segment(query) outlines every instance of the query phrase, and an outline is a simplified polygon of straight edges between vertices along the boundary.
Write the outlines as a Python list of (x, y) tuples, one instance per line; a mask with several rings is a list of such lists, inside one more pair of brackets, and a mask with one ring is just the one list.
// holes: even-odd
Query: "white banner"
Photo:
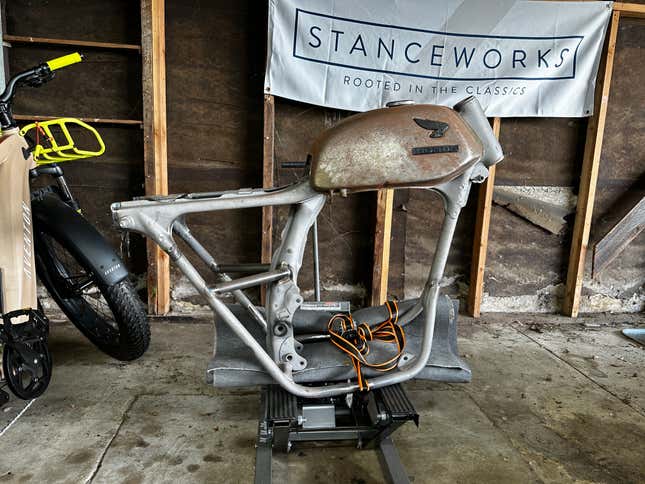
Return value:
[(389, 101), (411, 99), (417, 102), (451, 106), (467, 96), (476, 95), (488, 116), (511, 117), (525, 116), (570, 117), (589, 116), (593, 110), (595, 80), (606, 29), (612, 10), (612, 2), (568, 2), (501, 0), (346, 0), (269, 0), (268, 58), (264, 89), (267, 93), (317, 105), (356, 111), (362, 111), (382, 107)]

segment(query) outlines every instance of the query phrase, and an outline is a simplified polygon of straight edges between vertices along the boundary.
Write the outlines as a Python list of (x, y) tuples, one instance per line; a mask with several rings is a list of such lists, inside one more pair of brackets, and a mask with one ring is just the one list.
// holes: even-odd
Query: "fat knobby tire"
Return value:
[(127, 278), (116, 284), (105, 288), (101, 290), (112, 311), (119, 328), (119, 344), (115, 346), (106, 344), (100, 341), (93, 341), (94, 344), (107, 354), (122, 361), (130, 361), (138, 358), (146, 352), (150, 341), (150, 330), (148, 320), (143, 306), (138, 297), (134, 287)]

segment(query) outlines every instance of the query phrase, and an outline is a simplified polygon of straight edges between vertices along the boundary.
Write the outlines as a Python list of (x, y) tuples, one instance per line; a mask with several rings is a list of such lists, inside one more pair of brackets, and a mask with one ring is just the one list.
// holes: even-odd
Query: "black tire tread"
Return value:
[[(123, 361), (132, 361), (142, 356), (149, 347), (150, 339), (150, 330), (146, 311), (133, 285), (127, 278), (111, 286), (99, 285), (98, 287), (109, 306), (119, 330), (119, 342), (115, 343), (99, 337), (90, 332), (74, 319), (74, 315), (65, 310), (64, 304), (58, 298), (57, 291), (51, 286), (55, 284), (48, 274), (46, 265), (41, 263), (40, 256), (36, 253), (36, 259), (40, 279), (58, 305), (77, 328), (84, 335), (99, 349), (111, 357)], [(83, 263), (78, 255), (61, 241), (57, 241), (88, 273), (92, 272), (92, 268)], [(54, 236), (43, 231), (45, 235)]]
[(118, 347), (104, 345), (97, 341), (93, 342), (103, 351), (114, 358), (124, 361), (130, 361), (138, 358), (144, 354), (149, 347), (150, 339), (150, 329), (145, 310), (132, 284), (127, 278), (118, 283), (104, 288), (102, 292), (112, 311), (119, 327), (120, 337), (120, 343)]

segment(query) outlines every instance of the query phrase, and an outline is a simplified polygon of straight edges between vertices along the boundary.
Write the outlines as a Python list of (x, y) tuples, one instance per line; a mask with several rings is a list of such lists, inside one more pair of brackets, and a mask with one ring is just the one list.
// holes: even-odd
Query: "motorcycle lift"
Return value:
[[(395, 484), (410, 483), (391, 437), (394, 432), (406, 422), (411, 421), (418, 425), (418, 414), (400, 385), (393, 385), (366, 392), (321, 399), (307, 399), (296, 397), (275, 384), (244, 343), (234, 335), (225, 323), (215, 317), (215, 351), (207, 371), (207, 380), (217, 388), (244, 387), (260, 385), (262, 389), (262, 402), (256, 446), (256, 484), (271, 484), (272, 472), (279, 473), (277, 466), (273, 466), (273, 451), (287, 454), (294, 444), (301, 442), (354, 441), (358, 448), (379, 448), (386, 473)], [(464, 383), (471, 381), (471, 370), (459, 355), (457, 347), (457, 325), (458, 301), (442, 295), (438, 303), (431, 355), (425, 367), (415, 378), (452, 383)], [(343, 381), (356, 376), (349, 359), (326, 340), (319, 341), (315, 339), (303, 344), (302, 353), (309, 361), (308, 368), (293, 375), (295, 381), (306, 384)], [(321, 333), (332, 314), (322, 311), (299, 311), (293, 319), (296, 338), (315, 332)], [(406, 326), (406, 354), (411, 360), (419, 350), (423, 317), (421, 315)], [(263, 342), (267, 336), (240, 305), (229, 305), (229, 309), (236, 315), (258, 342)], [(385, 306), (360, 309), (353, 313), (357, 320), (377, 321), (386, 318)], [(416, 304), (416, 299), (398, 303), (403, 311)], [(287, 482), (283, 475), (280, 479), (276, 475), (275, 482)], [(373, 352), (382, 351), (374, 341)], [(373, 376), (365, 370), (367, 377)]]
[[(365, 393), (353, 393), (349, 398), (341, 397), (322, 399), (304, 399), (296, 397), (276, 385), (264, 386), (262, 392), (262, 416), (259, 422), (256, 449), (255, 484), (272, 484), (273, 480), (273, 452), (289, 453), (297, 442), (344, 441), (355, 441), (357, 448), (379, 448), (385, 473), (393, 484), (406, 484), (410, 482), (391, 437), (396, 430), (408, 421), (412, 421), (418, 426), (419, 416), (401, 386), (397, 384)], [(275, 482), (287, 482), (287, 479), (276, 477)]]

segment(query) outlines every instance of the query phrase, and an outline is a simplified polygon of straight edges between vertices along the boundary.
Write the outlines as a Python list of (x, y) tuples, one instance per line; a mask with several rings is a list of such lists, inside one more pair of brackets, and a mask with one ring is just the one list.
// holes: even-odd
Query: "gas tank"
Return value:
[(351, 192), (373, 190), (390, 187), (426, 187), (440, 184), (457, 177), (482, 157), (483, 149), (481, 141), (459, 114), (451, 108), (433, 105), (406, 105), (374, 110), (349, 117), (323, 133), (313, 144), (311, 155), (311, 183), (315, 190), (326, 192), (343, 191)]

